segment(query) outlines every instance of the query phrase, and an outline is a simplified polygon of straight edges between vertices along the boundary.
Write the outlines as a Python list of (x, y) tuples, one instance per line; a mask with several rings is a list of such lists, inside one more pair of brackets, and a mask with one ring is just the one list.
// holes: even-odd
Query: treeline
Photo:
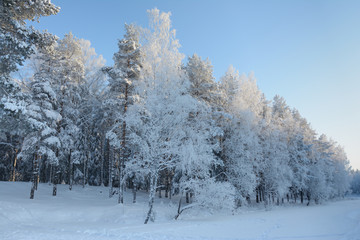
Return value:
[[(41, 16), (55, 14), (60, 10), (48, 1), (17, 0), (13, 1), (4, 0), (2, 5), (0, 45), (1, 51), (1, 78), (0, 181), (32, 181), (31, 197), (33, 199), (38, 182), (49, 182), (55, 186), (52, 194), (56, 195), (56, 184), (68, 184), (71, 190), (73, 184), (109, 186), (109, 197), (117, 193), (121, 204), (125, 188), (132, 189), (135, 203), (137, 190), (149, 191), (149, 209), (145, 223), (154, 218), (153, 204), (156, 194), (169, 198), (179, 194), (189, 205), (179, 202), (178, 214), (192, 206), (211, 208), (235, 208), (253, 202), (264, 202), (268, 204), (280, 204), (285, 201), (300, 202), (313, 200), (317, 203), (331, 198), (342, 197), (350, 188), (349, 162), (342, 147), (324, 135), (319, 136), (297, 110), (290, 108), (282, 97), (277, 96), (269, 102), (258, 88), (254, 75), (241, 75), (231, 66), (219, 82), (214, 80), (211, 62), (193, 54), (184, 65), (184, 55), (178, 51), (179, 44), (170, 25), (170, 14), (160, 12), (156, 9), (149, 11), (149, 29), (133, 25), (125, 25), (126, 33), (118, 43), (118, 51), (114, 55), (114, 65), (105, 67), (102, 57), (96, 54), (89, 41), (79, 39), (69, 33), (63, 39), (25, 27), (24, 20), (36, 20)], [(12, 74), (27, 59), (27, 73), (23, 79), (15, 79)]]

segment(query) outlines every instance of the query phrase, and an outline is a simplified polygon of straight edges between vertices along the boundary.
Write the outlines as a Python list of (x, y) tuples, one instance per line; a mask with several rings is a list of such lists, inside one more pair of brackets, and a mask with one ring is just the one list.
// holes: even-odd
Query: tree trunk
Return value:
[(35, 183), (33, 179), (32, 184), (30, 195), (30, 199), (34, 199), (35, 185)]
[(156, 173), (152, 173), (150, 177), (150, 186), (149, 203), (149, 208), (146, 219), (145, 220), (144, 224), (147, 224), (149, 220), (154, 221), (153, 210), (154, 201), (156, 192), (157, 184), (157, 175)]
[(113, 156), (113, 152), (110, 148), (109, 153), (109, 197), (110, 199), (113, 195), (113, 163), (114, 165)]
[(168, 170), (168, 174), (167, 185), (167, 190), (169, 198), (170, 200), (172, 197), (172, 176), (170, 170)]
[(311, 197), (309, 193), (307, 193), (308, 202), (307, 205), (308, 207), (310, 204)]
[(169, 199), (172, 199), (172, 189), (170, 185), (169, 190)]
[(39, 167), (41, 159), (41, 155), (37, 155), (36, 160), (36, 167), (35, 182), (35, 190), (39, 189), (38, 188), (39, 180), (39, 175), (40, 167)]
[(68, 156), (69, 166), (69, 188), (70, 192), (72, 190), (73, 180), (73, 164), (71, 159), (71, 155), (72, 151), (70, 148), (69, 158)]
[(263, 200), (263, 198), (262, 195), (263, 197), (263, 193), (260, 187), (259, 189), (259, 202), (262, 202)]
[(55, 196), (57, 195), (57, 185), (58, 175), (56, 167), (55, 168), (55, 175), (53, 181), (53, 191), (52, 195)]
[(165, 198), (168, 198), (169, 196), (169, 192), (170, 182), (169, 178), (170, 178), (169, 170), (166, 169), (165, 172), (166, 170), (165, 179)]
[(89, 162), (91, 161), (89, 161), (91, 158), (91, 154), (89, 150), (87, 154), (86, 168), (85, 181), (85, 185), (88, 185), (89, 175)]
[(165, 198), (168, 198), (169, 196), (169, 188), (168, 184), (166, 184), (165, 191)]
[(37, 153), (35, 153), (33, 161), (33, 168), (32, 185), (30, 195), (30, 199), (34, 199), (34, 193), (37, 188), (37, 182), (38, 176), (37, 178), (38, 172), (38, 157)]
[(100, 176), (100, 186), (104, 186), (104, 171), (105, 155), (105, 142), (106, 142), (102, 137), (101, 146), (101, 155)]
[(122, 171), (123, 173), (123, 170), (121, 166), (119, 168), (119, 194), (118, 203), (121, 204), (119, 203), (123, 204), (124, 202), (124, 196), (123, 198), (124, 194), (124, 181), (125, 183), (124, 179)]
[(86, 181), (86, 163), (88, 159), (87, 160), (88, 156), (88, 154), (86, 151), (86, 157), (84, 158), (83, 165), (83, 183), (82, 181), (83, 185), (83, 189), (85, 187)]
[(135, 182), (133, 182), (133, 186), (132, 190), (133, 196), (133, 203), (136, 203), (136, 198), (137, 186)]
[(270, 200), (268, 196), (266, 195), (268, 194), (264, 194), (263, 197), (263, 201), (265, 205), (265, 206), (269, 205)]
[(18, 149), (15, 149), (15, 153), (14, 160), (13, 169), (11, 181), (15, 182), (16, 178), (16, 173), (17, 157)]
[(48, 184), (51, 185), (53, 176), (53, 166), (54, 165), (50, 164), (50, 169), (49, 180)]
[[(118, 203), (124, 203), (123, 199), (125, 183), (125, 178), (124, 180), (125, 175), (125, 171), (126, 151), (126, 121), (122, 121), (122, 132), (121, 151), (120, 155), (121, 153), (119, 164), (119, 196)], [(125, 96), (124, 100), (125, 100), (123, 112), (124, 116), (125, 116), (127, 110), (128, 102), (128, 85), (126, 82), (125, 86), (125, 90), (124, 94)]]
[(181, 194), (179, 201), (177, 215), (176, 214), (175, 219), (176, 221), (182, 212), (181, 209), (182, 196)]

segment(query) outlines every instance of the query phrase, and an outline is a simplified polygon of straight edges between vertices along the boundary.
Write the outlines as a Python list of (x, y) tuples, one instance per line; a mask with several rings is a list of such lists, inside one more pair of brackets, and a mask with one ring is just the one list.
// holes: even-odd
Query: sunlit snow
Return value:
[(147, 193), (138, 193), (138, 203), (132, 204), (130, 190), (125, 195), (125, 205), (118, 205), (116, 197), (108, 198), (108, 187), (88, 187), (74, 186), (72, 191), (68, 190), (68, 185), (58, 185), (58, 197), (51, 196), (52, 188), (49, 184), (40, 184), (34, 200), (29, 200), (30, 183), (8, 182), (0, 182), (0, 235), (2, 240), (34, 239), (39, 240), (59, 239), (70, 240), (81, 240), (134, 239), (138, 240), (147, 239), (173, 239), (177, 240), (182, 239), (217, 239), (221, 240), (232, 239), (267, 239), (271, 240), (279, 239), (290, 240), (294, 239), (319, 240), (353, 240), (360, 239), (360, 198), (347, 198), (343, 200), (320, 205), (303, 206), (299, 205), (290, 205), (268, 209), (262, 207), (242, 208), (240, 212), (229, 215), (220, 212), (211, 214), (203, 210), (190, 210), (180, 217), (177, 221), (173, 219), (176, 209), (173, 203), (166, 199), (156, 198), (156, 208), (157, 222), (146, 225), (143, 224), (147, 207)]

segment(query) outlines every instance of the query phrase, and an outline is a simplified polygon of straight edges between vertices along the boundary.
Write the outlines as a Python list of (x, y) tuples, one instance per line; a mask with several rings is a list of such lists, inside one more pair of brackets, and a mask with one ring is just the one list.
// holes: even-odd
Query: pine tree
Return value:
[(33, 166), (33, 185), (31, 191), (31, 198), (33, 198), (35, 189), (39, 180), (39, 173), (41, 166), (40, 159), (46, 160), (46, 164), (50, 167), (51, 174), (54, 175), (50, 181), (54, 183), (53, 195), (56, 195), (56, 187), (58, 175), (56, 168), (59, 164), (58, 154), (57, 152), (61, 145), (59, 138), (59, 133), (57, 129), (58, 122), (61, 120), (61, 116), (58, 110), (57, 96), (51, 84), (52, 76), (57, 73), (56, 60), (52, 55), (55, 52), (54, 45), (44, 49), (39, 56), (43, 62), (40, 69), (34, 76), (34, 80), (30, 83), (29, 87), (32, 96), (31, 101), (27, 107), (27, 120), (32, 127), (33, 131), (28, 134), (24, 140), (20, 156), (25, 159), (31, 159), (34, 155)]
[(47, 43), (46, 39), (48, 39), (50, 35), (46, 33), (41, 33), (31, 28), (26, 28), (25, 20), (37, 21), (42, 16), (47, 16), (57, 14), (60, 9), (47, 0), (40, 0), (36, 1), (28, 0), (2, 0), (0, 6), (0, 23), (1, 27), (0, 32), (0, 75), (4, 75), (17, 70), (17, 65), (22, 65), (24, 60), (34, 53), (35, 48), (33, 47), (43, 46)]
[[(83, 57), (83, 52), (81, 48), (80, 42), (71, 32), (65, 35), (63, 39), (59, 40), (55, 50), (57, 57), (58, 71), (52, 77), (52, 84), (57, 95), (58, 99), (58, 110), (62, 117), (61, 121), (58, 122), (57, 129), (61, 143), (61, 149), (58, 149), (58, 154), (60, 166), (61, 174), (60, 178), (66, 182), (70, 183), (70, 189), (72, 180), (74, 168), (74, 162), (78, 162), (82, 161), (85, 165), (85, 157), (80, 158), (81, 154), (77, 154), (78, 150), (77, 148), (80, 141), (79, 139), (82, 134), (80, 126), (80, 107), (83, 103), (83, 92), (81, 87), (85, 82), (84, 77), (85, 73)], [(86, 151), (82, 154), (86, 155)], [(86, 182), (84, 178), (82, 182)]]
[(111, 128), (107, 133), (108, 138), (111, 140), (111, 145), (120, 150), (120, 158), (117, 162), (119, 177), (119, 203), (123, 203), (123, 194), (125, 185), (126, 171), (125, 166), (129, 156), (130, 152), (127, 140), (127, 134), (128, 130), (125, 118), (129, 104), (132, 104), (133, 100), (133, 83), (138, 80), (140, 72), (140, 56), (139, 33), (137, 27), (134, 25), (125, 25), (126, 31), (124, 38), (118, 42), (119, 51), (114, 54), (114, 67), (103, 68), (108, 75), (110, 88), (109, 93), (109, 97), (106, 104), (109, 111), (109, 115), (111, 119)]
[[(40, 0), (35, 2), (28, 0), (2, 0), (0, 3), (0, 92), (0, 132), (7, 136), (5, 140), (1, 145), (7, 155), (11, 157), (10, 161), (13, 168), (12, 172), (15, 173), (17, 154), (22, 141), (22, 136), (26, 128), (23, 114), (25, 109), (28, 96), (24, 94), (20, 85), (9, 75), (13, 72), (17, 70), (19, 65), (21, 66), (24, 61), (34, 52), (36, 47), (40, 47), (49, 44), (48, 39), (53, 37), (47, 33), (40, 33), (32, 28), (26, 27), (25, 20), (37, 20), (42, 16), (48, 16), (56, 13), (60, 10), (49, 1)], [(13, 174), (12, 180), (15, 179)]]
[(188, 58), (188, 62), (186, 68), (185, 68), (191, 84), (190, 88), (191, 94), (194, 98), (200, 99), (212, 105), (216, 104), (216, 100), (219, 98), (219, 94), (215, 80), (213, 76), (213, 67), (210, 62), (209, 59), (203, 60), (196, 54), (192, 55), (194, 56)]

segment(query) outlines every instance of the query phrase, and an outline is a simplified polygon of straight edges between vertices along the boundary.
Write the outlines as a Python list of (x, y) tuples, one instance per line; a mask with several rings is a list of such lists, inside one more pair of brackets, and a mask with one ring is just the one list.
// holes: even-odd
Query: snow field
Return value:
[(134, 239), (138, 240), (147, 239), (173, 239), (177, 240), (184, 239), (234, 240), (279, 239), (290, 240), (294, 239), (355, 240), (360, 239), (360, 198), (355, 198), (318, 205), (305, 206), (291, 205), (284, 207), (273, 207), (270, 211), (263, 208), (243, 208), (232, 215), (225, 212), (209, 214), (209, 212), (197, 209), (192, 209), (184, 212), (176, 222), (173, 218), (176, 213), (176, 198), (172, 202), (164, 198), (160, 199), (156, 196), (156, 223), (142, 224), (146, 216), (147, 206), (147, 193), (138, 193), (138, 202), (133, 205), (131, 191), (126, 192), (124, 205), (117, 204), (117, 195), (110, 199), (108, 197), (108, 187), (88, 187), (75, 186), (70, 192), (67, 185), (58, 185), (58, 197), (51, 196), (52, 187), (46, 184), (40, 184), (34, 200), (29, 200), (30, 183), (10, 182), (0, 182), (0, 240), (7, 240), (45, 240), (54, 239), (79, 240)]

